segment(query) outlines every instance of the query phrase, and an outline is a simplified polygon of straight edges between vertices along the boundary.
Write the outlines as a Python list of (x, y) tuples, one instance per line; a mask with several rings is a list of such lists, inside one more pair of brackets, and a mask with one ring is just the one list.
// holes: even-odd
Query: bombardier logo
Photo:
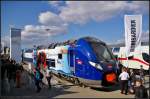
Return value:
[(142, 15), (125, 15), (124, 19), (125, 25), (125, 45), (126, 49), (125, 52), (127, 57), (129, 56), (133, 56), (131, 55), (134, 54), (129, 52), (134, 52), (137, 47), (140, 46), (141, 46), (141, 42), (142, 28)]
[(131, 47), (130, 52), (134, 52), (135, 47), (136, 43), (136, 20), (131, 20)]

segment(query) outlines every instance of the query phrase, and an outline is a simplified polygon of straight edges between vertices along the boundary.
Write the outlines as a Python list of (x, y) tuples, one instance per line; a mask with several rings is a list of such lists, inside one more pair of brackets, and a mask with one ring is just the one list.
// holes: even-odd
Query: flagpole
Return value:
[(11, 58), (11, 28), (12, 28), (10, 24), (9, 26), (10, 38), (10, 45), (9, 43), (10, 47), (9, 45), (10, 49), (10, 53), (9, 51), (10, 56), (9, 54), (10, 58)]

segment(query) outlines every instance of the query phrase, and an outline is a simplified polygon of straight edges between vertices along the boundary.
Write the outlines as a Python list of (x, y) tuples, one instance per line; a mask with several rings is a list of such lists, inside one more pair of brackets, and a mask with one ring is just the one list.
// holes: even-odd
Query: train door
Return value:
[(69, 59), (69, 63), (71, 74), (75, 74), (75, 57), (74, 50), (72, 49), (68, 51), (69, 56), (68, 54)]
[(61, 53), (58, 54), (57, 62), (57, 66), (59, 66), (61, 68), (63, 64), (62, 62), (63, 58), (63, 54)]

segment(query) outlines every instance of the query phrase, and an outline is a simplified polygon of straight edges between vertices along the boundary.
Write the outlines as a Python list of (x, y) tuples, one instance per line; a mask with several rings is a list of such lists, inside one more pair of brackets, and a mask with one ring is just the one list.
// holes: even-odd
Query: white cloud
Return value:
[(150, 12), (148, 11), (149, 9), (149, 1), (132, 1), (132, 3), (126, 3), (126, 6), (124, 7), (129, 8), (125, 10), (132, 11), (138, 14), (145, 13), (145, 11)]
[(7, 36), (3, 36), (3, 38), (1, 40), (5, 46), (9, 47), (10, 42), (10, 38), (9, 35)]
[(66, 1), (66, 6), (63, 7), (59, 16), (65, 21), (68, 22), (83, 24), (91, 20), (98, 21), (102, 21), (113, 17), (118, 15), (118, 14), (122, 13), (126, 11), (133, 11), (135, 13), (143, 13), (146, 9), (147, 11), (149, 6), (147, 1), (135, 1), (130, 3), (126, 1), (94, 1), (85, 1), (87, 2), (81, 1)]
[(45, 12), (44, 12), (39, 15), (39, 21), (41, 24), (48, 25), (56, 26), (65, 25), (66, 23), (56, 14), (49, 11)]
[(146, 31), (146, 32), (142, 34), (142, 41), (147, 42), (149, 42), (149, 30)]
[[(67, 33), (67, 28), (70, 23), (83, 24), (84, 24), (92, 20), (95, 21), (101, 21), (106, 20), (119, 15), (123, 15), (129, 12), (131, 12), (134, 14), (142, 14), (149, 10), (149, 6), (148, 1), (129, 1), (131, 2), (126, 1), (49, 1), (49, 4), (54, 7), (59, 9), (58, 10), (61, 12), (58, 14), (56, 14), (50, 11), (43, 12), (39, 14), (38, 18), (40, 18), (38, 20), (40, 24), (38, 25), (26, 25), (23, 30), (22, 33), (24, 41), (30, 42), (42, 41), (39, 43), (46, 42), (45, 39), (48, 35), (51, 36), (59, 35), (65, 33)], [(65, 5), (61, 4), (64, 2), (65, 2)]]
[(110, 2), (98, 1), (91, 1), (93, 2), (89, 1), (84, 2), (82, 1), (68, 1), (66, 2), (67, 6), (63, 8), (60, 14), (60, 17), (64, 20), (68, 22), (78, 23), (80, 24), (88, 22), (86, 21), (93, 20), (98, 21), (107, 19), (111, 17), (113, 12), (115, 16), (121, 8), (123, 6), (120, 4), (113, 6), (115, 5), (111, 3), (116, 3), (111, 1)]
[(67, 33), (67, 28), (68, 24), (63, 21), (58, 15), (49, 11), (45, 12), (42, 12), (39, 16), (38, 18), (40, 19), (38, 20), (40, 24), (38, 25), (26, 25), (24, 28), (22, 32), (22, 39), (23, 43), (28, 43), (32, 44), (32, 45), (36, 43), (39, 44), (48, 43), (47, 41), (48, 37), (49, 35), (49, 37), (58, 35)]
[(66, 33), (67, 31), (67, 27), (65, 26), (57, 27), (59, 26), (51, 26), (39, 25), (35, 26), (31, 25), (26, 25), (23, 31), (22, 32), (22, 39), (25, 40), (27, 39), (28, 40), (27, 38), (29, 38), (33, 40), (35, 37), (35, 39), (38, 38), (39, 40), (43, 38), (43, 39), (46, 38), (48, 37), (46, 36), (53, 36)]
[(60, 6), (61, 6), (61, 4), (65, 1), (48, 1), (49, 3), (50, 4), (57, 7)]
[[(141, 40), (143, 42), (149, 42), (149, 30), (147, 30), (147, 31), (142, 33)], [(114, 44), (126, 43), (125, 42), (125, 38), (121, 38), (123, 39), (120, 39), (115, 42), (109, 42), (109, 45)]]
[(52, 36), (54, 36), (62, 34), (67, 33), (67, 27), (65, 26), (57, 27), (59, 26), (51, 26), (39, 25), (35, 26), (31, 25), (26, 25), (23, 31), (22, 32), (22, 44), (24, 44), (24, 46), (33, 47), (33, 45), (46, 44), (48, 44), (49, 39), (48, 41), (48, 39)]

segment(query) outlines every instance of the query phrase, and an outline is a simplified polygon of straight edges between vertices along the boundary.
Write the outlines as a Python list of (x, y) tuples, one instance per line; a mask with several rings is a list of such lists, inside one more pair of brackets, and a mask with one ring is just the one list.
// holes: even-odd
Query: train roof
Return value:
[(78, 41), (76, 40), (83, 39), (88, 42), (98, 42), (102, 44), (106, 45), (104, 42), (94, 37), (83, 37), (78, 39), (73, 39), (62, 42), (57, 43), (53, 43), (49, 44), (48, 48), (53, 49), (58, 46), (63, 46), (68, 45), (72, 44), (71, 45), (76, 43)]
[(77, 40), (73, 39), (72, 40), (68, 40), (64, 42), (60, 42), (54, 43), (49, 44), (48, 48), (53, 49), (58, 46), (63, 46), (73, 44), (75, 44)]
[[(94, 37), (92, 37), (86, 36), (88, 37), (84, 37), (77, 39), (73, 39), (62, 42), (58, 42), (52, 43), (47, 46), (45, 45), (41, 45), (37, 46), (38, 51), (39, 50), (42, 49), (46, 49), (46, 48), (50, 49), (54, 49), (55, 47), (60, 46), (72, 45), (76, 44), (76, 43), (79, 39), (83, 39), (88, 42), (90, 43), (91, 42), (98, 42), (105, 45), (106, 44), (102, 41)], [(33, 49), (29, 49), (24, 52), (32, 52)]]
[(88, 42), (98, 42), (105, 45), (105, 44), (107, 44), (102, 41), (94, 37), (82, 37), (84, 38), (80, 38), (86, 40)]

